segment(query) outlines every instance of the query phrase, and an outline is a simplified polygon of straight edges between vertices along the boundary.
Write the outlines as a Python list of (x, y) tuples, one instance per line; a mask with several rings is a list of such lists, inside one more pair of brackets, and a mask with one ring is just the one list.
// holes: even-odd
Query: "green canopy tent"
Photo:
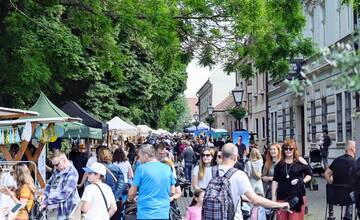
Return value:
[[(101, 129), (89, 127), (79, 122), (67, 122), (65, 123), (59, 123), (59, 125), (63, 127), (65, 131), (63, 138), (71, 138), (76, 139), (80, 137), (82, 139), (102, 139), (102, 131)], [(39, 115), (32, 118), (44, 118), (59, 117), (72, 118), (64, 112), (49, 100), (43, 92), (41, 92), (40, 96), (36, 103), (30, 108), (31, 111), (35, 111), (39, 113)]]

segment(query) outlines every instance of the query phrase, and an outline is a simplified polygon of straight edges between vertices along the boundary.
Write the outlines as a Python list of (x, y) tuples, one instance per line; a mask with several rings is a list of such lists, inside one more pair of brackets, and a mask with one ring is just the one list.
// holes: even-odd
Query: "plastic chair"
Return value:
[(343, 207), (349, 206), (354, 204), (350, 196), (350, 194), (352, 191), (352, 189), (346, 185), (340, 184), (327, 184), (326, 187), (326, 200), (327, 204), (326, 205), (325, 216), (325, 220), (327, 220), (328, 209), (329, 205), (338, 206), (342, 207), (341, 208), (341, 220), (343, 217)]

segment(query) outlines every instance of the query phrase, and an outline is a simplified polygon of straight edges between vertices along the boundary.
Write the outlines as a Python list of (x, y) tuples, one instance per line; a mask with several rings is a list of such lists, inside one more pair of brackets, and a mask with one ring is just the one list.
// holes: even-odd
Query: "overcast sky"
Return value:
[(211, 71), (207, 68), (203, 68), (198, 65), (196, 60), (192, 60), (190, 64), (188, 65), (187, 70), (188, 75), (187, 84), (187, 88), (185, 91), (185, 96), (188, 97), (196, 97), (196, 93), (202, 86), (207, 80), (208, 78), (211, 74), (213, 70)]

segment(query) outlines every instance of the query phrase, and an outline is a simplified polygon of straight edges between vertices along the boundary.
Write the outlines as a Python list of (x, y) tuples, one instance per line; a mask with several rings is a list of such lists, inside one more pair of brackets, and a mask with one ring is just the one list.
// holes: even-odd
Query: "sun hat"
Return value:
[(86, 167), (82, 169), (87, 173), (97, 173), (104, 176), (106, 175), (106, 169), (104, 165), (100, 163), (97, 162), (93, 163), (90, 167)]

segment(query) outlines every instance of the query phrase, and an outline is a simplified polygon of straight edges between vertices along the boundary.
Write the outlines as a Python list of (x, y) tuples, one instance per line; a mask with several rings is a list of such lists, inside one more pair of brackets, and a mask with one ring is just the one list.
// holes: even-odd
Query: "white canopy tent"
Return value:
[(121, 132), (122, 134), (130, 136), (135, 136), (138, 134), (138, 130), (137, 127), (135, 127), (122, 120), (122, 119), (116, 116), (112, 119), (109, 121), (105, 123), (108, 124), (109, 130), (116, 130)]
[(149, 134), (149, 132), (153, 132), (153, 130), (149, 127), (146, 125), (137, 125), (138, 131), (139, 129), (139, 134), (142, 136), (148, 136)]
[(156, 130), (162, 135), (170, 135), (170, 132), (169, 132), (165, 130), (160, 128), (161, 129)]

